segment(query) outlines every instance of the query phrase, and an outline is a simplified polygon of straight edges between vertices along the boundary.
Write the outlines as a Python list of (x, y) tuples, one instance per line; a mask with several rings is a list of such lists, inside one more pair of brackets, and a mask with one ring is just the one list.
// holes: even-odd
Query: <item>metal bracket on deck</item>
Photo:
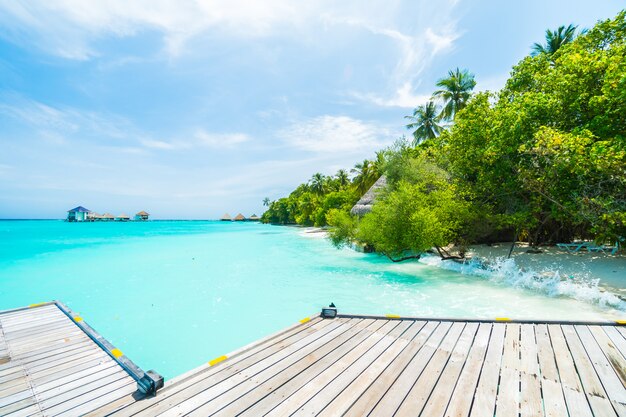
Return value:
[(333, 302), (328, 307), (322, 308), (321, 314), (322, 318), (335, 318), (337, 315), (337, 309)]
[(143, 393), (147, 395), (156, 395), (157, 390), (164, 386), (164, 378), (154, 370), (150, 370), (145, 372), (143, 377), (137, 381), (139, 390)]

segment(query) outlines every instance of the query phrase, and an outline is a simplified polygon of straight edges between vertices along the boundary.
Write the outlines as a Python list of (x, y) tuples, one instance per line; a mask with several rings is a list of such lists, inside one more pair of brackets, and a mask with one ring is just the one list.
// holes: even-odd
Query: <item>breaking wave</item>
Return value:
[(611, 308), (626, 311), (626, 302), (609, 290), (600, 286), (600, 280), (589, 277), (564, 276), (556, 267), (549, 270), (537, 271), (530, 269), (523, 269), (517, 266), (514, 258), (496, 258), (489, 262), (473, 259), (462, 263), (442, 260), (436, 256), (423, 256), (420, 262), (428, 265), (459, 272), (463, 274), (483, 277), (495, 283), (533, 291), (552, 297), (567, 297), (597, 305), (603, 308)]

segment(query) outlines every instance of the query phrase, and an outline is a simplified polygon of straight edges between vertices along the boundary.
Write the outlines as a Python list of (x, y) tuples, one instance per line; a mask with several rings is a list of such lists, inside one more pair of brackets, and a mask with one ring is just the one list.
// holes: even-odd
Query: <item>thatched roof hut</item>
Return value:
[(230, 221), (232, 220), (231, 216), (227, 213), (225, 213), (221, 218), (220, 220), (223, 221)]
[(251, 215), (248, 219), (250, 221), (258, 221), (260, 220), (260, 216), (259, 218), (256, 214)]
[(116, 219), (115, 218), (112, 214), (108, 213), (106, 213), (99, 217), (102, 218), (100, 219), (107, 221)]
[(236, 221), (244, 221), (246, 220), (245, 216), (244, 216), (240, 213), (236, 216), (235, 216), (233, 220)]
[(127, 214), (123, 213), (118, 216), (115, 217), (116, 220), (122, 221), (126, 221), (130, 220), (130, 218)]
[(387, 187), (387, 181), (385, 176), (381, 176), (370, 188), (352, 208), (350, 212), (354, 215), (362, 216), (370, 212), (376, 200), (377, 195), (383, 190)]

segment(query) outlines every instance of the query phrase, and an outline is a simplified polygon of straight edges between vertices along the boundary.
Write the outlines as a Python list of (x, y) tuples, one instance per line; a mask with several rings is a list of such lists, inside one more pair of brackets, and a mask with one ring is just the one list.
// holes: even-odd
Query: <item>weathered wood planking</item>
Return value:
[(481, 416), (626, 416), (626, 330), (611, 323), (522, 322), (357, 316), (341, 315), (334, 319), (314, 317), (168, 381), (156, 396), (144, 397), (138, 394), (135, 378), (104, 348), (55, 303), (0, 314), (0, 415), (22, 416), (49, 415), (179, 416), (232, 415), (409, 416), (458, 417)]
[(214, 415), (277, 416), (289, 415), (352, 416), (442, 416), (457, 417), (480, 416), (571, 416), (611, 415), (623, 416), (626, 404), (626, 338), (620, 327), (609, 323), (504, 322), (471, 320), (401, 319), (394, 317), (340, 316), (334, 319), (314, 319), (248, 348), (243, 352), (212, 366), (205, 366), (169, 383), (155, 396), (126, 405), (95, 410), (91, 415), (142, 416)]
[[(15, 416), (46, 416), (65, 415), (72, 416), (83, 415), (117, 400), (123, 396), (137, 391), (137, 381), (107, 352), (92, 339), (75, 321), (68, 310), (55, 303), (48, 303), (43, 305), (11, 311), (0, 312), (0, 415)], [(134, 402), (136, 398), (130, 397), (127, 402)]]

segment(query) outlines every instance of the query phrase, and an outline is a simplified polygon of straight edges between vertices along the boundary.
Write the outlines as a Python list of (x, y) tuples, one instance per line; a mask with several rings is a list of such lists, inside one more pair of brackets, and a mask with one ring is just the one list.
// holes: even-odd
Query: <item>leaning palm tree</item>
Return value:
[(268, 207), (270, 204), (270, 199), (267, 197), (266, 196), (263, 200), (263, 206), (264, 206)]
[(473, 74), (466, 69), (461, 70), (457, 68), (448, 72), (448, 77), (438, 80), (436, 85), (442, 88), (434, 92), (433, 97), (441, 98), (444, 102), (444, 106), (440, 117), (445, 120), (452, 120), (457, 112), (464, 108), (471, 95), (471, 92), (476, 84)]
[(437, 137), (442, 132), (442, 127), (438, 124), (440, 120), (439, 107), (434, 101), (429, 101), (429, 102), (414, 109), (413, 116), (405, 116), (405, 118), (413, 121), (405, 126), (407, 129), (412, 130), (414, 129), (413, 134), (414, 139), (413, 143), (415, 147), (425, 140)]
[(545, 45), (534, 43), (532, 47), (531, 56), (536, 56), (544, 53), (548, 55), (554, 54), (560, 47), (573, 41), (576, 35), (577, 26), (571, 24), (566, 27), (562, 25), (554, 31), (547, 28), (545, 38), (546, 42)]

